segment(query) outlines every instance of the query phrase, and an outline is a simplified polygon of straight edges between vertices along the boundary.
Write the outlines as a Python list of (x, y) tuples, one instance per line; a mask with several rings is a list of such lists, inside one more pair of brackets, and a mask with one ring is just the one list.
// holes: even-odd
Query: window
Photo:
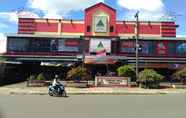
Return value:
[(114, 27), (112, 26), (110, 26), (110, 32), (114, 32)]
[(27, 49), (28, 47), (29, 40), (22, 38), (23, 39), (19, 38), (8, 38), (8, 51), (17, 51), (20, 52), (29, 50)]
[(88, 24), (87, 28), (87, 32), (90, 32), (91, 30), (91, 28)]
[(33, 39), (31, 40), (30, 41), (30, 46), (29, 44), (30, 50), (30, 51), (37, 52), (49, 52), (50, 50), (50, 40), (48, 39)]

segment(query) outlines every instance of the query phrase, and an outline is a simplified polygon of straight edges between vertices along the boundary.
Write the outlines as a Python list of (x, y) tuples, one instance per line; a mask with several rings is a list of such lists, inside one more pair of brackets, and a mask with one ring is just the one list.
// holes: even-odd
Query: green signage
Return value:
[(97, 27), (104, 27), (103, 21), (101, 20), (99, 20), (98, 24), (97, 22)]

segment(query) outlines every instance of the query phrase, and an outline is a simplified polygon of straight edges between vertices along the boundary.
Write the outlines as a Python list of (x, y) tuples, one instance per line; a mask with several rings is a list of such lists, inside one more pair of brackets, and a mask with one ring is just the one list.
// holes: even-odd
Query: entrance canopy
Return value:
[(115, 64), (117, 62), (118, 58), (119, 57), (113, 56), (85, 56), (85, 58), (84, 63), (87, 64)]

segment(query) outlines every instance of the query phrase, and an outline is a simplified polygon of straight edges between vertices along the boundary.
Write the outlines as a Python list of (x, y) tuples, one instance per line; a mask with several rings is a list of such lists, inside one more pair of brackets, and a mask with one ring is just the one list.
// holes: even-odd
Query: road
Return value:
[(0, 118), (55, 118), (59, 117), (62, 118), (186, 118), (186, 94), (169, 94), (167, 95), (113, 95), (115, 96), (109, 95), (74, 95), (67, 98), (51, 97), (43, 95), (0, 95), (0, 108), (1, 114)]

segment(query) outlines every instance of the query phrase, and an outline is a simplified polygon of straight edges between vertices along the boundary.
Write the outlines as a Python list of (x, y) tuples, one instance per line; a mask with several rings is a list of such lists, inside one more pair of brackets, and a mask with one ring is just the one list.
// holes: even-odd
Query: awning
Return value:
[(89, 57), (85, 57), (84, 63), (87, 64), (114, 64), (118, 61), (114, 59), (115, 58), (104, 56), (93, 56)]

